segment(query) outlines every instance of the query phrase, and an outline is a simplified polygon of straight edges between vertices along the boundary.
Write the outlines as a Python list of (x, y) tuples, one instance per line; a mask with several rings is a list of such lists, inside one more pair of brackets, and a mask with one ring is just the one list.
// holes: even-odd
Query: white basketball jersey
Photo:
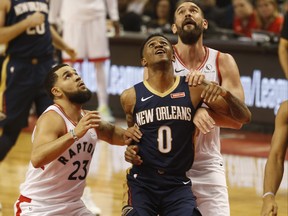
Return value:
[[(24, 196), (28, 197), (33, 200), (44, 201), (48, 203), (69, 202), (77, 200), (81, 198), (85, 185), (85, 180), (89, 170), (90, 164), (97, 140), (97, 135), (95, 129), (89, 129), (86, 134), (77, 141), (76, 141), (64, 152), (55, 160), (41, 168), (34, 168), (30, 161), (28, 170), (26, 174), (26, 181), (20, 185), (20, 193)], [(44, 113), (49, 111), (52, 112), (56, 112), (62, 117), (66, 124), (67, 132), (75, 127), (74, 123), (67, 117), (60, 107), (56, 105), (52, 105), (46, 109)], [(34, 138), (34, 133), (33, 131), (32, 142)], [(35, 132), (36, 127), (34, 129)]]
[[(62, 0), (62, 6), (60, 15), (62, 20), (65, 22), (82, 21), (88, 21), (97, 19), (100, 16), (106, 16), (108, 14), (110, 19), (113, 20), (119, 20), (118, 4), (117, 0)], [(60, 0), (56, 0), (54, 1), (58, 1)], [(78, 34), (80, 34), (79, 31)]]
[[(223, 167), (223, 160), (220, 151), (220, 127), (214, 127), (214, 129), (209, 133), (205, 135), (200, 132), (196, 140), (195, 147), (195, 157), (194, 162), (192, 168), (188, 171), (187, 175), (192, 178), (193, 183), (200, 182), (209, 184), (226, 185), (225, 178), (217, 178), (213, 178), (213, 170), (217, 172), (214, 166), (219, 167), (220, 162), (221, 163), (220, 167)], [(210, 81), (215, 81), (221, 84), (221, 75), (218, 66), (218, 57), (220, 52), (211, 48), (204, 47), (206, 52), (205, 58), (200, 66), (196, 69), (200, 71), (204, 74), (206, 79)], [(189, 70), (182, 61), (176, 50), (175, 51), (175, 62), (173, 62), (174, 70), (175, 75), (185, 76), (189, 71)], [(221, 176), (223, 173), (223, 169), (221, 169)], [(215, 182), (216, 179), (219, 179), (219, 182)], [(205, 176), (200, 175), (204, 174)], [(202, 105), (205, 106), (205, 104)], [(201, 171), (201, 173), (198, 172)]]

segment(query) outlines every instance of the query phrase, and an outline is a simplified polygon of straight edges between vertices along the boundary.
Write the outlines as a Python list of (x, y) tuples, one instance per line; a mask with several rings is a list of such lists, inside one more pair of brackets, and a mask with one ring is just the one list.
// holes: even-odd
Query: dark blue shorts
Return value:
[(48, 106), (52, 104), (52, 99), (48, 97), (43, 85), (47, 74), (55, 62), (52, 55), (46, 58), (38, 59), (23, 59), (6, 57), (2, 65), (1, 75), (0, 92), (0, 111), (6, 114), (7, 118), (0, 122), (0, 126), (4, 126), (7, 124), (17, 124), (20, 128), (27, 126), (29, 114), (33, 102), (35, 102), (37, 115), (40, 115)]
[(139, 215), (142, 216), (158, 216), (156, 215), (165, 216), (202, 216), (196, 206), (196, 199), (191, 190), (191, 183), (186, 176), (175, 176), (156, 171), (147, 173), (144, 172), (138, 173), (131, 169), (127, 176), (127, 187), (124, 191), (128, 193), (124, 201), (125, 205), (122, 211), (122, 215), (133, 216)]

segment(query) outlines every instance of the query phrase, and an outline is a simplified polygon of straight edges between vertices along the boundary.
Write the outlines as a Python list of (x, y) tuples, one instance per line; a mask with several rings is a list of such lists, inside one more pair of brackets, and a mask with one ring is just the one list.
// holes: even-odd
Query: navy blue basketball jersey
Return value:
[(146, 81), (139, 83), (134, 86), (136, 93), (136, 103), (134, 109), (133, 116), (134, 120), (139, 127), (143, 134), (143, 135), (139, 144), (139, 154), (143, 160), (143, 164), (140, 166), (134, 167), (134, 169), (149, 168), (156, 169), (164, 173), (175, 175), (183, 175), (186, 171), (190, 169), (194, 159), (194, 146), (193, 141), (194, 129), (193, 118), (195, 111), (191, 101), (189, 87), (184, 77), (176, 76), (174, 85), (170, 89), (163, 93), (160, 93), (152, 89)]
[(50, 55), (53, 53), (52, 39), (49, 26), (48, 19), (48, 11), (49, 9), (47, 0), (11, 0), (11, 6), (10, 11), (6, 15), (6, 19), (5, 26), (10, 26), (23, 20), (27, 17), (33, 14), (34, 12), (39, 11), (45, 15), (45, 20), (42, 24), (35, 27), (26, 29), (26, 31), (9, 42), (6, 50), (6, 54), (9, 55), (26, 58), (36, 57), (38, 58), (43, 56)]

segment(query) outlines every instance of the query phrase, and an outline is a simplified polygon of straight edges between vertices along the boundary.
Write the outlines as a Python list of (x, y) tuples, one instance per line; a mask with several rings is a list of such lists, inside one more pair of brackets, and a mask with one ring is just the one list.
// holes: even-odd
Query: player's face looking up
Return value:
[(92, 95), (90, 90), (86, 87), (81, 78), (77, 73), (75, 69), (69, 66), (65, 66), (56, 71), (57, 77), (58, 77), (56, 82), (52, 90), (55, 94), (59, 94), (59, 92), (61, 92), (67, 97), (69, 101), (73, 103), (82, 104), (86, 102), (90, 99)]
[(171, 43), (164, 37), (160, 36), (152, 36), (144, 45), (142, 63), (143, 66), (146, 66), (160, 63), (164, 61), (170, 64), (173, 59), (174, 61), (174, 57), (173, 50)]
[(204, 19), (203, 13), (199, 7), (195, 4), (191, 2), (187, 2), (180, 4), (180, 5), (176, 10), (174, 16), (174, 23), (172, 26), (172, 30), (174, 34), (178, 34), (184, 44), (193, 44), (197, 42), (200, 37), (203, 33), (204, 30), (208, 28), (208, 23), (206, 19)]

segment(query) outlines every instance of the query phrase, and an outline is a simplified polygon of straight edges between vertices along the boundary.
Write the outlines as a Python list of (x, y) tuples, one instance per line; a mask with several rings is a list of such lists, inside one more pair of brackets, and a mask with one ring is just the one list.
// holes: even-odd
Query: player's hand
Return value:
[(139, 149), (138, 145), (130, 145), (128, 146), (127, 147), (125, 153), (125, 160), (128, 162), (133, 164), (134, 165), (141, 165), (143, 162), (140, 156), (138, 155), (137, 154), (139, 150)]
[(70, 59), (72, 62), (76, 61), (77, 57), (77, 53), (76, 50), (70, 47), (68, 47), (63, 50), (69, 55)]
[(211, 118), (209, 114), (206, 109), (207, 108), (198, 108), (194, 116), (193, 121), (193, 122), (195, 125), (199, 130), (201, 132), (204, 134), (208, 133), (214, 128), (215, 122), (212, 117)]
[(212, 102), (216, 100), (219, 95), (224, 97), (227, 93), (227, 90), (226, 90), (222, 87), (217, 84), (219, 83), (213, 82), (208, 82), (204, 80), (205, 84), (206, 82), (207, 84), (205, 88), (202, 92), (201, 94), (201, 98), (203, 98), (203, 101), (206, 102)]
[(86, 133), (89, 129), (98, 127), (101, 121), (101, 117), (98, 111), (88, 111), (80, 120), (76, 126), (74, 130), (75, 135), (79, 138), (80, 138), (86, 134)]
[(265, 196), (267, 197), (263, 198), (263, 203), (261, 212), (261, 216), (277, 216), (278, 214), (278, 207), (276, 202), (275, 201), (275, 197), (273, 196)]
[(203, 80), (205, 79), (205, 75), (201, 72), (197, 70), (191, 70), (186, 76), (186, 77), (185, 81), (188, 82), (189, 87), (190, 86), (196, 86), (202, 84)]
[(125, 144), (128, 145), (132, 144), (133, 140), (134, 141), (138, 143), (140, 140), (142, 136), (142, 134), (138, 126), (136, 125), (132, 126), (134, 127), (130, 127), (125, 131), (124, 136)]
[(35, 27), (41, 24), (45, 21), (45, 15), (42, 13), (37, 11), (35, 12), (31, 15), (26, 18), (26, 19), (28, 23), (28, 28)]
[(112, 24), (115, 30), (115, 36), (119, 36), (120, 34), (120, 25), (119, 21), (112, 21)]

